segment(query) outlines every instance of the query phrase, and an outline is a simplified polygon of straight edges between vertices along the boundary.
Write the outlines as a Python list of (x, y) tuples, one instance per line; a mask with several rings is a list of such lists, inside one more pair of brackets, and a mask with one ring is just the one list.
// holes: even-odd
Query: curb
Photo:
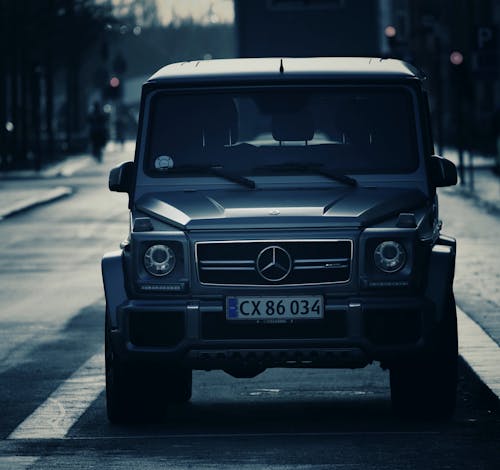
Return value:
[(17, 170), (0, 172), (0, 179), (11, 180), (52, 179), (50, 178), (70, 177), (96, 163), (95, 159), (91, 156), (87, 155), (78, 155), (76, 156), (71, 156), (59, 162), (53, 164), (39, 171), (33, 170)]
[(14, 215), (31, 209), (38, 206), (55, 201), (73, 194), (73, 189), (65, 186), (60, 186), (49, 190), (41, 192), (39, 195), (22, 200), (14, 204), (9, 207), (0, 209), (0, 221)]
[(71, 177), (76, 173), (91, 166), (92, 164), (96, 164), (96, 160), (90, 156), (79, 156), (77, 157), (70, 158), (63, 162), (43, 171), (41, 176), (45, 178), (64, 177)]
[(480, 325), (470, 318), (470, 317), (457, 306), (457, 317), (459, 340), (459, 353), (471, 369), (495, 396), (500, 400), (500, 370), (498, 365), (500, 364), (500, 347), (483, 329)]

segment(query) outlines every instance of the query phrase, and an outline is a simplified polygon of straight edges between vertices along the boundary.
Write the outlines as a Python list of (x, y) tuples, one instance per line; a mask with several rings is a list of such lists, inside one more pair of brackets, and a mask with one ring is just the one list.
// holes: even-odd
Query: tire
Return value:
[(450, 420), (455, 410), (456, 404), (458, 353), (456, 310), (453, 294), (450, 296), (442, 324), (438, 327), (436, 345), (431, 353), (424, 358), (397, 365), (390, 368), (390, 379), (392, 407), (396, 414), (405, 418), (413, 418), (439, 420)]
[(145, 393), (143, 389), (139, 388), (139, 384), (144, 385), (139, 374), (138, 367), (119, 360), (112, 347), (110, 340), (109, 328), (106, 323), (105, 332), (105, 361), (106, 383), (106, 406), (108, 419), (111, 423), (120, 424), (125, 424), (133, 422), (141, 421), (141, 417), (149, 415), (150, 410), (145, 409), (146, 404), (150, 405), (151, 402), (144, 401)]
[(109, 422), (117, 424), (123, 424), (141, 422), (154, 422), (162, 419), (166, 413), (169, 404), (185, 403), (191, 398), (192, 388), (192, 369), (179, 368), (167, 369), (157, 365), (127, 362), (119, 359), (113, 350), (110, 339), (108, 322), (106, 318), (105, 335), (106, 403), (107, 415)]
[(187, 403), (191, 399), (192, 393), (192, 369), (180, 368), (178, 369), (167, 369), (165, 372), (165, 376), (167, 380), (167, 396), (170, 403), (177, 404)]

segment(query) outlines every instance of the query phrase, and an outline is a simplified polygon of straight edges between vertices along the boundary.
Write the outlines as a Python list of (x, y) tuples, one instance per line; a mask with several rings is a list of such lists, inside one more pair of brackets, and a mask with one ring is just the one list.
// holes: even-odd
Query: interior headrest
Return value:
[(205, 146), (215, 146), (228, 145), (237, 141), (238, 137), (238, 115), (236, 107), (232, 98), (226, 95), (220, 95), (208, 98), (203, 103), (203, 108), (201, 112), (201, 117), (203, 124), (204, 137), (205, 141)]
[(274, 139), (278, 141), (307, 141), (312, 140), (315, 131), (314, 127), (313, 120), (309, 113), (305, 111), (282, 114), (274, 114), (272, 118), (272, 134)]

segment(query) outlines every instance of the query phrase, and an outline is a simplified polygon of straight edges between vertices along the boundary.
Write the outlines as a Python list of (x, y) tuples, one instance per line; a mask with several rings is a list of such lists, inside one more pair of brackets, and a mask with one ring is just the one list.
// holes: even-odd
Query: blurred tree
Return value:
[(112, 20), (110, 7), (105, 4), (97, 4), (92, 0), (0, 0), (0, 45), (3, 60), (0, 71), (0, 166), (7, 167), (33, 165), (40, 169), (43, 156), (50, 157), (54, 154), (54, 90), (55, 76), (65, 70), (66, 93), (65, 100), (66, 116), (65, 137), (67, 148), (72, 148), (74, 132), (79, 130), (83, 124), (80, 115), (82, 88), (79, 80), (82, 57), (90, 50), (103, 34), (105, 25)]
[(108, 0), (108, 5), (112, 5), (113, 10), (113, 14), (123, 22), (132, 25), (137, 25), (143, 27), (152, 27), (159, 26), (158, 14), (156, 0), (113, 0), (112, 2)]

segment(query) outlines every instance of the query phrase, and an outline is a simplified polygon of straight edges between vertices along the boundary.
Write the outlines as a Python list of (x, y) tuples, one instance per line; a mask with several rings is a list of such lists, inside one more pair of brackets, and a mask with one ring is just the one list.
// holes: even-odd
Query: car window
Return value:
[(414, 171), (417, 165), (415, 121), (412, 94), (407, 88), (394, 86), (362, 87), (280, 88), (184, 93), (158, 92), (152, 100), (146, 163), (146, 171), (156, 176), (178, 176), (174, 169), (185, 166), (215, 166), (246, 175), (267, 174), (279, 164), (316, 165), (344, 173), (406, 173)]

